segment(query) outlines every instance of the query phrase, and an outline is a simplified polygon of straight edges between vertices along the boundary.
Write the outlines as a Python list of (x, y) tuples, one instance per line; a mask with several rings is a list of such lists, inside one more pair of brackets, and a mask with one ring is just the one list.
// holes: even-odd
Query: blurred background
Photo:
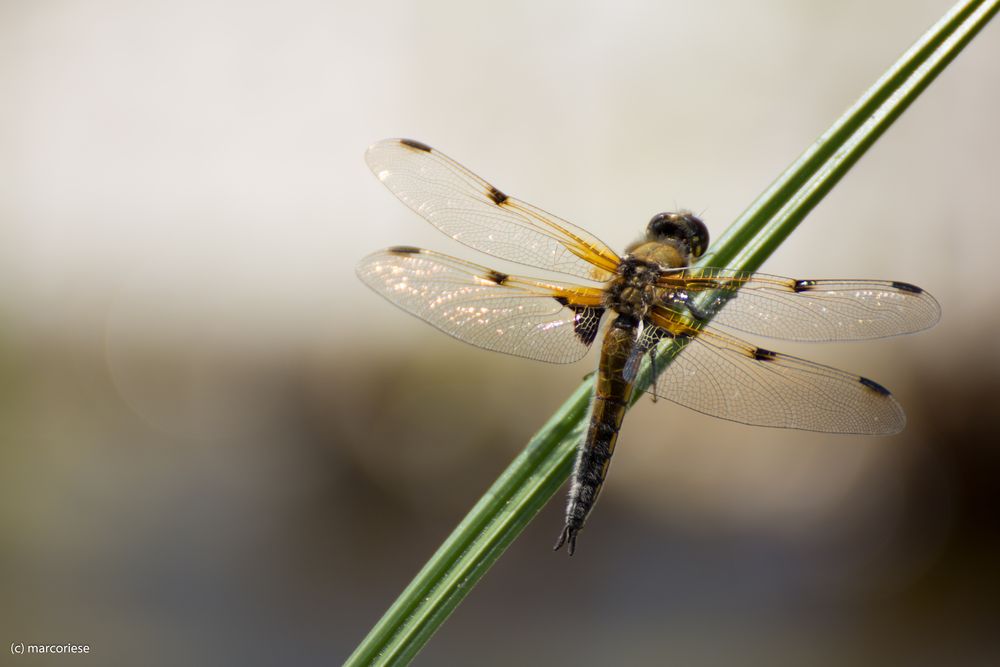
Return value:
[[(661, 2), (136, 2), (108, 1), (0, 3), (0, 643), (90, 643), (92, 655), (73, 664), (338, 664), (352, 650), (440, 543), (596, 360), (559, 368), (466, 347), (397, 310), (362, 286), (352, 268), (364, 254), (387, 245), (412, 244), (486, 261), (421, 221), (379, 184), (362, 161), (366, 146), (381, 138), (407, 135), (439, 148), (509, 192), (573, 221), (619, 248), (634, 240), (653, 213), (685, 206), (701, 213), (715, 237), (951, 5), (950, 0), (821, 3)], [(891, 388), (908, 411), (909, 426), (901, 436), (874, 439), (750, 428), (645, 400), (627, 418), (611, 476), (572, 560), (550, 548), (562, 525), (561, 492), (474, 590), (416, 660), (416, 665), (601, 664), (997, 664), (1000, 609), (1000, 458), (991, 411), (1000, 403), (998, 281), (988, 278), (1000, 237), (995, 199), (1000, 163), (1000, 31), (993, 24), (953, 63), (764, 267), (768, 272), (803, 277), (884, 277), (917, 283), (939, 297), (945, 317), (935, 329), (915, 336), (860, 344), (773, 347), (869, 376)]]

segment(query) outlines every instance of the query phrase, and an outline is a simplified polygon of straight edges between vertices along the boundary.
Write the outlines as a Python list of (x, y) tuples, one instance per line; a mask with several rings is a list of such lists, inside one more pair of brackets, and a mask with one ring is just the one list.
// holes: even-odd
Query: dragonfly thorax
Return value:
[(661, 272), (659, 265), (639, 258), (633, 255), (629, 255), (622, 259), (615, 276), (608, 285), (605, 292), (605, 307), (623, 315), (643, 319), (657, 300), (656, 281)]
[(606, 292), (605, 306), (623, 315), (629, 315), (642, 319), (659, 298), (656, 282), (664, 270), (688, 266), (691, 262), (693, 253), (686, 239), (668, 237), (648, 238), (628, 247), (628, 253), (622, 260)]

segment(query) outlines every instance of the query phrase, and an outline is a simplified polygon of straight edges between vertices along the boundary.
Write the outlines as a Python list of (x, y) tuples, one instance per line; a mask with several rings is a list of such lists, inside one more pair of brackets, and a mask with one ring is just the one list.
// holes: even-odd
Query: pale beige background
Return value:
[[(869, 3), (469, 2), (5, 2), (0, 5), (0, 462), (4, 641), (91, 642), (97, 664), (334, 664), (343, 659), (476, 498), (593, 364), (554, 367), (482, 352), (452, 341), (391, 307), (356, 281), (352, 265), (370, 250), (402, 242), (475, 257), (408, 212), (366, 170), (363, 149), (381, 137), (412, 136), (445, 151), (505, 190), (586, 227), (617, 248), (633, 240), (653, 213), (682, 206), (701, 212), (715, 236), (950, 5), (929, 1)], [(997, 398), (995, 254), (1000, 227), (995, 198), (1000, 166), (1000, 34), (990, 25), (816, 210), (764, 268), (797, 277), (882, 277), (916, 282), (938, 296), (946, 316), (935, 330), (904, 339), (838, 346), (770, 345), (873, 377), (894, 390), (910, 414), (909, 430), (895, 439), (868, 439), (754, 429), (706, 418), (669, 404), (643, 405), (629, 416), (607, 489), (572, 562), (547, 551), (560, 526), (561, 498), (553, 501), (417, 660), (418, 664), (776, 664), (871, 664), (952, 650), (979, 657), (995, 647), (981, 620), (997, 609), (995, 563), (998, 530), (983, 507), (995, 507), (996, 456), (985, 444)]]

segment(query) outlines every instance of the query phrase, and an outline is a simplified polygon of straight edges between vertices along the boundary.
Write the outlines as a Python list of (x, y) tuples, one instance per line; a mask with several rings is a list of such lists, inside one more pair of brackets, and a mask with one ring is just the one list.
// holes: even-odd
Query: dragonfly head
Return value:
[(659, 213), (650, 220), (647, 227), (647, 240), (675, 244), (694, 258), (701, 256), (708, 247), (709, 235), (707, 227), (699, 218), (689, 211)]

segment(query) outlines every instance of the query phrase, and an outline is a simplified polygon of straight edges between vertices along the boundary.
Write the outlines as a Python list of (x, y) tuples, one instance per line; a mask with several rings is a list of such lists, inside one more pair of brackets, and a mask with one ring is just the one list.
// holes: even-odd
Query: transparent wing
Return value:
[(712, 268), (701, 268), (663, 274), (661, 286), (682, 290), (698, 304), (697, 294), (709, 293), (701, 309), (715, 316), (712, 323), (749, 333), (788, 340), (809, 341), (834, 341), (878, 338), (919, 331), (933, 326), (940, 319), (940, 306), (933, 296), (916, 286), (904, 282), (877, 280), (802, 280)]
[(447, 156), (419, 142), (405, 139), (390, 139), (373, 144), (366, 153), (366, 161), (374, 173), (401, 201), (452, 238), (477, 250), (506, 260), (602, 282), (611, 278), (620, 260), (617, 254), (591, 234), (533, 206), (506, 195)]
[(357, 274), (367, 285), (396, 305), (457, 339), (485, 349), (553, 363), (569, 363), (584, 356), (597, 333), (603, 312), (600, 289), (537, 280), (509, 275), (446, 255), (409, 247), (396, 247), (374, 253), (363, 259), (357, 267)]
[(654, 316), (660, 326), (659, 345), (670, 344), (672, 336), (676, 341), (671, 349), (674, 359), (660, 374), (650, 392), (703, 413), (746, 424), (826, 432), (858, 434), (890, 434), (899, 432), (905, 424), (905, 413), (887, 389), (872, 380), (798, 358), (763, 349), (706, 328), (699, 332), (684, 327), (676, 322)]

